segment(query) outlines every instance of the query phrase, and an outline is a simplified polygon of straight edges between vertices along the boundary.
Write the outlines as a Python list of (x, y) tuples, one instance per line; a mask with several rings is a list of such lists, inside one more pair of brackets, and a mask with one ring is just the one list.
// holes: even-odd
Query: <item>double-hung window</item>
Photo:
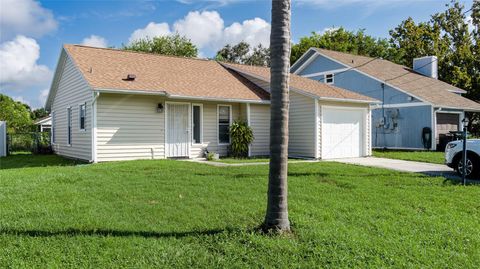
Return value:
[(219, 105), (218, 108), (218, 138), (219, 144), (229, 144), (230, 142), (229, 128), (231, 123), (231, 106), (223, 105)]
[(71, 114), (72, 110), (71, 107), (68, 107), (67, 110), (67, 144), (70, 145), (72, 144), (72, 112)]
[(192, 136), (192, 140), (194, 144), (198, 144), (202, 143), (202, 106), (200, 105), (194, 105), (196, 104), (192, 105), (192, 130), (193, 128)]
[(334, 82), (334, 74), (332, 73), (328, 74), (325, 74), (324, 76), (324, 80), (326, 84), (333, 84)]
[(85, 124), (86, 118), (86, 103), (79, 105), (79, 129), (84, 131), (86, 128), (85, 129), (86, 122)]

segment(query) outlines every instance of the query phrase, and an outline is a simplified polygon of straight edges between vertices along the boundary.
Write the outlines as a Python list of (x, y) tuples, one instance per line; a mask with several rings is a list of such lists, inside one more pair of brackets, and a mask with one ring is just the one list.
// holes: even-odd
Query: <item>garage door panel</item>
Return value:
[(326, 108), (323, 108), (322, 149), (322, 159), (328, 159), (341, 158), (358, 157), (362, 156), (364, 151), (364, 145), (363, 136), (365, 111), (358, 109)]

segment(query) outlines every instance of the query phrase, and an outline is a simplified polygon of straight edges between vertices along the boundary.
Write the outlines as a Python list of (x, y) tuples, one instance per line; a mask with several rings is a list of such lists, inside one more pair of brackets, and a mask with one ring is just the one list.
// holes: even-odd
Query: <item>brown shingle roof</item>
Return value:
[[(337, 87), (299, 76), (294, 74), (290, 74), (290, 87), (312, 94), (321, 98), (346, 99), (362, 101), (372, 102), (378, 102), (378, 100), (350, 91)], [(270, 81), (270, 69), (265, 67), (253, 66), (236, 64), (226, 63), (221, 63), (225, 66), (246, 74), (255, 76), (265, 81)]]
[(407, 67), (390, 62), (390, 61), (362, 56), (322, 49), (315, 48), (316, 51), (326, 56), (334, 59), (350, 67), (354, 67), (358, 70), (396, 87), (438, 107), (456, 108), (475, 111), (480, 111), (480, 104), (449, 91), (450, 90), (462, 90), (442, 81), (419, 74)]
[[(269, 94), (248, 80), (236, 73), (225, 68), (216, 61), (158, 55), (113, 49), (95, 48), (77, 45), (65, 45), (64, 47), (93, 89), (132, 90), (158, 92), (166, 92), (171, 95), (211, 98), (230, 99), (238, 99), (260, 101), (269, 99)], [(136, 74), (135, 81), (124, 81), (128, 74)]]

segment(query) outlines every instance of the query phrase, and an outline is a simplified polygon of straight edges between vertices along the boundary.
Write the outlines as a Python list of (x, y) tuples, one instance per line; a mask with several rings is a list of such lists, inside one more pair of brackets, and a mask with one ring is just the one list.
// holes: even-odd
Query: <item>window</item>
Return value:
[(55, 111), (52, 111), (51, 116), (52, 125), (51, 126), (51, 138), (52, 144), (56, 142), (55, 137), (55, 130), (56, 120)]
[(71, 107), (68, 107), (67, 110), (67, 144), (70, 145), (71, 145), (72, 135), (72, 128), (71, 111)]
[(81, 130), (85, 130), (86, 111), (86, 102), (85, 104), (81, 104), (79, 107), (79, 129)]
[(201, 135), (202, 127), (201, 128), (202, 120), (202, 106), (200, 105), (193, 105), (192, 108), (192, 123), (193, 135), (192, 140), (194, 144), (198, 144), (202, 143)]
[(218, 106), (218, 136), (219, 144), (226, 144), (230, 143), (229, 129), (230, 125), (231, 117), (231, 107), (229, 106)]
[(326, 84), (333, 84), (334, 82), (334, 74), (325, 74), (324, 76), (324, 80)]

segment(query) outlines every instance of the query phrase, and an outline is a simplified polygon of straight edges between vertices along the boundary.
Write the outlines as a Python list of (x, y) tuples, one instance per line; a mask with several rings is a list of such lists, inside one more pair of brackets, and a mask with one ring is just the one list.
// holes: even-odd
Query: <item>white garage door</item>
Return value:
[(363, 135), (364, 129), (365, 110), (361, 109), (337, 108), (323, 107), (322, 111), (323, 115), (322, 134), (322, 158), (327, 159), (359, 157), (364, 155), (364, 142)]

